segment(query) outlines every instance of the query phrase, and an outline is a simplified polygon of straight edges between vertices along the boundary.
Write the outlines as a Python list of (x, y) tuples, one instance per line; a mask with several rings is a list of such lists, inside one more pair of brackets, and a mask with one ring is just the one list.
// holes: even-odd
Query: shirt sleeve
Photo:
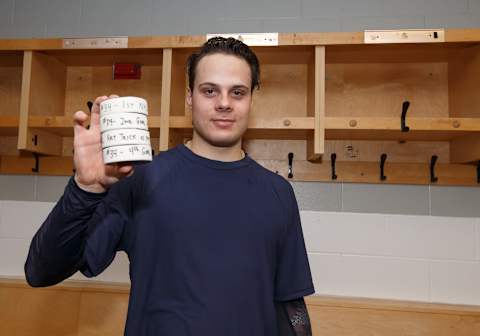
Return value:
[(285, 301), (295, 299), (312, 294), (315, 292), (313, 283), (301, 225), (299, 209), (293, 189), (288, 182), (288, 194), (287, 209), (286, 213), (287, 217), (287, 225), (283, 239), (279, 247), (275, 281), (275, 292), (274, 296), (276, 301)]
[(24, 268), (27, 282), (34, 287), (41, 287), (55, 285), (79, 271), (88, 277), (92, 277), (102, 272), (113, 260), (118, 250), (125, 250), (126, 244), (123, 238), (125, 227), (129, 220), (131, 214), (133, 194), (139, 183), (135, 183), (140, 174), (135, 167), (135, 172), (131, 177), (127, 177), (116, 183), (105, 193), (97, 194), (84, 191), (77, 186), (73, 177), (71, 177), (62, 196), (32, 239)]

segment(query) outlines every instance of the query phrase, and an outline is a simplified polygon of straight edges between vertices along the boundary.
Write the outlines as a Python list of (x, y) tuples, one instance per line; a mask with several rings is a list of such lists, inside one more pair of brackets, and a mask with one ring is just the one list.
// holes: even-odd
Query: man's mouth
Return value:
[(213, 119), (214, 124), (218, 127), (225, 128), (227, 128), (234, 124), (234, 120), (230, 119)]

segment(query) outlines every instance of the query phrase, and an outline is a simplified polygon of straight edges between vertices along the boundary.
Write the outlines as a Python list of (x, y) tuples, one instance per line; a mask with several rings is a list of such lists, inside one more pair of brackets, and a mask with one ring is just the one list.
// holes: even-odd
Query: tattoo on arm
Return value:
[(303, 298), (298, 298), (300, 299), (280, 302), (276, 302), (277, 316), (278, 320), (279, 334), (281, 336), (311, 336), (312, 334), (311, 326), (308, 311)]

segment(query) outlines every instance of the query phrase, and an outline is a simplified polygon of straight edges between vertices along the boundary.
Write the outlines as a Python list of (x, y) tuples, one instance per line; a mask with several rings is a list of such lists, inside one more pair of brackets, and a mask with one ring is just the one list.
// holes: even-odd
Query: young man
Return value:
[(242, 41), (220, 38), (210, 39), (188, 62), (189, 87), (187, 101), (192, 110), (193, 122), (193, 137), (190, 143), (179, 145), (155, 157), (151, 163), (143, 165), (104, 166), (102, 159), (99, 124), (99, 104), (109, 97), (97, 97), (92, 112), (90, 129), (83, 126), (89, 116), (80, 111), (75, 114), (74, 155), (76, 174), (69, 182), (62, 197), (33, 238), (25, 267), (27, 281), (33, 286), (49, 286), (64, 280), (79, 270), (87, 277), (97, 276), (111, 263), (117, 251), (124, 250), (130, 259), (131, 289), (125, 335), (206, 336), (247, 336), (311, 335), (310, 323), (303, 297), (314, 292), (295, 196), (288, 181), (262, 167), (241, 150), (241, 139), (247, 128), (253, 90), (258, 87), (259, 67), (255, 54)]

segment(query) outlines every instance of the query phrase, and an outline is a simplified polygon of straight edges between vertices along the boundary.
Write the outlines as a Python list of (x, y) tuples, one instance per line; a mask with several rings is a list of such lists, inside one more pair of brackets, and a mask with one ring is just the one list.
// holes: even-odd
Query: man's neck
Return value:
[(198, 155), (209, 159), (214, 160), (228, 162), (237, 161), (243, 159), (245, 156), (245, 154), (241, 148), (241, 142), (231, 147), (216, 147), (197, 139), (194, 134), (193, 139), (188, 141), (185, 145), (193, 152)]

